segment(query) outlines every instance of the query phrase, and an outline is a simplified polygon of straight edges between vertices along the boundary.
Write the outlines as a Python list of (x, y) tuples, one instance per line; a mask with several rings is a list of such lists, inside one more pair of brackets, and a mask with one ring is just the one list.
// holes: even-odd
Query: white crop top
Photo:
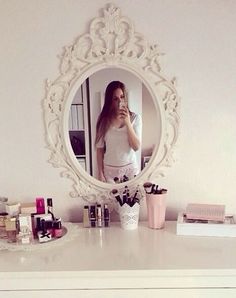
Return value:
[[(123, 166), (132, 163), (136, 163), (136, 155), (134, 150), (130, 146), (128, 141), (127, 128), (126, 126), (119, 128), (112, 126), (108, 130), (104, 138), (104, 140), (100, 139), (96, 146), (98, 148), (102, 148), (106, 147), (104, 155), (104, 164), (114, 166)], [(141, 143), (142, 125), (141, 116), (136, 114), (135, 114), (134, 118), (131, 124), (132, 124), (134, 130)]]

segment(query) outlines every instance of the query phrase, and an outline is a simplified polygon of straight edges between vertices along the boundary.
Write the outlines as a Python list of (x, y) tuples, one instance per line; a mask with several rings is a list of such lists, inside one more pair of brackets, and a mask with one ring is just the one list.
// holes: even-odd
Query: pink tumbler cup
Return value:
[(148, 223), (148, 227), (151, 228), (156, 229), (160, 229), (164, 228), (165, 221), (166, 205), (166, 194), (146, 194), (147, 211)]

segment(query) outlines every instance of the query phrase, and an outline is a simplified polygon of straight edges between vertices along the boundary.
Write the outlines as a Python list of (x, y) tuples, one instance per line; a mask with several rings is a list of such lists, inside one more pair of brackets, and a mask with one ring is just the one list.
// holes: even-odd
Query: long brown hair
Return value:
[[(112, 104), (113, 94), (116, 89), (121, 89), (124, 95), (125, 100), (128, 101), (126, 88), (124, 83), (123, 83), (119, 81), (113, 81), (108, 84), (108, 85), (106, 89), (105, 94), (104, 104), (101, 112), (98, 118), (96, 126), (96, 134), (95, 145), (100, 141), (98, 140), (103, 139), (106, 133), (110, 126), (112, 118), (114, 115), (114, 107)], [(132, 114), (130, 111), (129, 112)]]

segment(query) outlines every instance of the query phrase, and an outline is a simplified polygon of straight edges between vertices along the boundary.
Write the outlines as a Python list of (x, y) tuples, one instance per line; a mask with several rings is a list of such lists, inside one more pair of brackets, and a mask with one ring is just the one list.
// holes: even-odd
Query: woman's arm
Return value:
[(122, 109), (121, 113), (120, 111), (120, 115), (121, 119), (123, 116), (125, 124), (127, 128), (128, 137), (128, 141), (131, 148), (135, 151), (137, 151), (140, 147), (140, 142), (141, 144), (139, 137), (136, 133), (131, 123), (130, 114), (128, 108), (124, 108), (126, 109)]
[(104, 162), (103, 164), (104, 157), (104, 149), (103, 147), (101, 148), (97, 148), (97, 159), (98, 175), (98, 179), (103, 182), (107, 182), (106, 181), (104, 174)]
[(126, 125), (127, 127), (128, 139), (130, 147), (135, 151), (137, 151), (140, 147), (140, 141), (135, 132), (130, 122), (129, 121)]

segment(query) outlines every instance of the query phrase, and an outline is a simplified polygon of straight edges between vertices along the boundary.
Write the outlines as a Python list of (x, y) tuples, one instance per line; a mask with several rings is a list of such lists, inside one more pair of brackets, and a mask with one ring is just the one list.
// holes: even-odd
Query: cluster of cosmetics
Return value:
[(139, 187), (137, 187), (133, 195), (131, 195), (130, 191), (128, 187), (129, 186), (125, 186), (123, 190), (121, 191), (116, 190), (118, 189), (113, 189), (111, 192), (112, 197), (116, 199), (116, 200), (119, 204), (121, 206), (125, 204), (127, 204), (131, 207), (135, 205), (135, 203), (140, 203), (140, 199), (141, 193)]
[(144, 189), (147, 195), (148, 194), (163, 194), (167, 193), (167, 189), (161, 188), (159, 188), (159, 186), (155, 184), (150, 182), (147, 182), (143, 184)]
[(114, 177), (114, 179), (113, 179), (116, 184), (126, 182), (130, 179), (125, 175), (123, 175), (123, 177), (118, 178), (120, 177)]
[(62, 226), (61, 219), (56, 219), (53, 212), (53, 203), (52, 198), (47, 198), (47, 205), (45, 206), (44, 198), (36, 198), (35, 202), (25, 203), (8, 203), (7, 198), (0, 198), (1, 207), (0, 218), (0, 237), (3, 239), (7, 239), (8, 242), (16, 242), (22, 244), (31, 244), (36, 238), (40, 242), (46, 242), (52, 240), (53, 237), (58, 238), (62, 236)]
[(107, 204), (104, 204), (103, 209), (101, 204), (96, 204), (98, 205), (90, 205), (92, 206), (85, 205), (83, 211), (83, 226), (86, 227), (109, 227), (110, 218), (110, 214), (109, 209)]

